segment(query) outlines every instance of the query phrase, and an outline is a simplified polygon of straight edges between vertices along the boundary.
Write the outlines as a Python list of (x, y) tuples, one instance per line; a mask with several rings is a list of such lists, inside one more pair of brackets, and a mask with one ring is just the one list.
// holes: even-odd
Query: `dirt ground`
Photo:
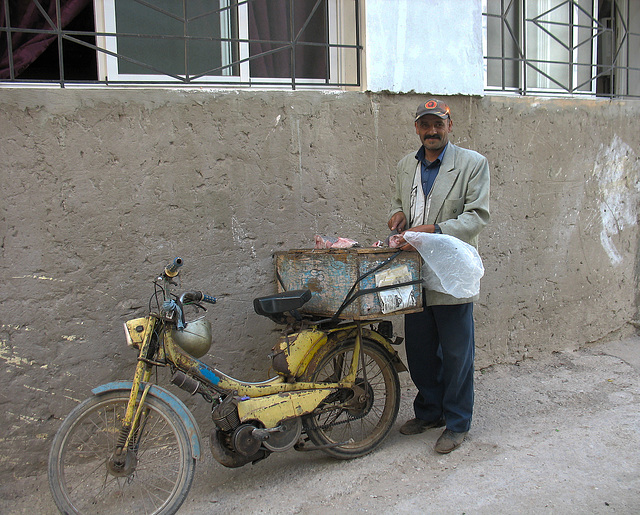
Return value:
[[(267, 460), (238, 469), (226, 469), (213, 460), (206, 449), (203, 460), (198, 463), (193, 487), (179, 514), (333, 514), (337, 513), (534, 514), (636, 514), (640, 512), (640, 337), (553, 354), (514, 365), (499, 365), (477, 372), (475, 418), (466, 443), (450, 455), (440, 456), (432, 450), (441, 428), (414, 436), (403, 436), (397, 431), (402, 422), (411, 416), (411, 401), (414, 391), (404, 379), (402, 406), (395, 429), (380, 449), (369, 455), (353, 461), (336, 461), (317, 452), (272, 454)], [(8, 514), (57, 514), (48, 490), (46, 475), (26, 479), (0, 486), (0, 512)]]

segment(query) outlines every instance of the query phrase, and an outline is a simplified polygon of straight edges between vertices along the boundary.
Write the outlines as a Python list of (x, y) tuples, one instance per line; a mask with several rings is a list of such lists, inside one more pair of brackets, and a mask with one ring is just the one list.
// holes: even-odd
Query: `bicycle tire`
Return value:
[(125, 390), (91, 397), (80, 404), (67, 416), (54, 438), (49, 457), (49, 482), (54, 501), (62, 513), (89, 514), (126, 514), (149, 513), (166, 515), (175, 513), (185, 500), (194, 477), (195, 463), (187, 430), (179, 416), (165, 403), (151, 396), (147, 397), (141, 421), (141, 432), (135, 443), (129, 446), (132, 466), (118, 476), (110, 472), (108, 464), (120, 432), (121, 423), (130, 395)]
[[(331, 404), (339, 404), (345, 401), (339, 394), (327, 400), (313, 413), (304, 417), (303, 421), (308, 438), (317, 446), (326, 446), (321, 449), (328, 455), (341, 459), (349, 459), (362, 456), (372, 451), (385, 439), (396, 420), (400, 403), (400, 385), (397, 371), (387, 351), (374, 341), (363, 337), (361, 350), (362, 356), (358, 365), (356, 384), (365, 391), (366, 400), (350, 409), (342, 408), (331, 410)], [(347, 375), (355, 345), (355, 339), (348, 339), (337, 344), (319, 363), (317, 367), (307, 371), (307, 379), (315, 382), (335, 382)], [(362, 370), (366, 370), (366, 384), (365, 377)], [(366, 368), (363, 369), (363, 356)]]

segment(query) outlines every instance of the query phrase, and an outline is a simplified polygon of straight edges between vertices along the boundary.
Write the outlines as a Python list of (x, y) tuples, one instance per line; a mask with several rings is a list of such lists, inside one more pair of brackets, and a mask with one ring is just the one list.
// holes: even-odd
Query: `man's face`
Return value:
[(439, 152), (445, 147), (449, 140), (449, 134), (452, 129), (452, 122), (450, 118), (444, 119), (432, 114), (427, 114), (418, 119), (415, 123), (417, 133), (421, 142), (427, 151), (435, 152)]

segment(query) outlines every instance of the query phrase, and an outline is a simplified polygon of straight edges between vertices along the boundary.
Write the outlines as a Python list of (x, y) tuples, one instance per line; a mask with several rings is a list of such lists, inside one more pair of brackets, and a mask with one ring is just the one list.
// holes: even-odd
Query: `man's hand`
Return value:
[(405, 228), (407, 224), (406, 216), (402, 211), (398, 211), (400, 212), (395, 213), (388, 222), (388, 226), (390, 230), (395, 231), (402, 232)]
[[(406, 230), (397, 235), (392, 236), (393, 240), (393, 244), (390, 246), (404, 250), (416, 250), (411, 244), (407, 243), (404, 237)], [(435, 233), (435, 225), (431, 224), (426, 225), (421, 225), (413, 227), (408, 230), (415, 232)]]

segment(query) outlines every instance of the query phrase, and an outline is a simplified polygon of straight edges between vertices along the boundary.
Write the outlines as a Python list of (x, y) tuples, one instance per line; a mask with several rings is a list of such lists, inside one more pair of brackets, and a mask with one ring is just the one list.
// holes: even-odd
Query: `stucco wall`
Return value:
[[(419, 146), (411, 121), (421, 96), (359, 93), (166, 91), (162, 90), (56, 90), (0, 89), (0, 165), (3, 195), (0, 205), (0, 364), (3, 386), (0, 398), (0, 459), (5, 472), (23, 476), (46, 462), (49, 439), (69, 410), (99, 383), (130, 376), (136, 354), (124, 345), (122, 321), (143, 314), (152, 291), (151, 280), (175, 255), (185, 259), (182, 282), (186, 288), (198, 287), (221, 299), (208, 313), (215, 327), (215, 343), (209, 361), (235, 376), (257, 381), (269, 377), (267, 356), (279, 328), (253, 313), (251, 299), (274, 291), (272, 252), (292, 248), (311, 248), (315, 234), (349, 236), (366, 245), (387, 235), (386, 217), (396, 161)], [(454, 119), (453, 141), (487, 155), (492, 166), (492, 224), (481, 236), (480, 250), (486, 269), (480, 301), (476, 306), (478, 368), (500, 361), (514, 362), (537, 354), (631, 333), (636, 319), (638, 202), (640, 137), (637, 127), (640, 104), (608, 101), (449, 97)], [(206, 407), (198, 415), (206, 422)]]

